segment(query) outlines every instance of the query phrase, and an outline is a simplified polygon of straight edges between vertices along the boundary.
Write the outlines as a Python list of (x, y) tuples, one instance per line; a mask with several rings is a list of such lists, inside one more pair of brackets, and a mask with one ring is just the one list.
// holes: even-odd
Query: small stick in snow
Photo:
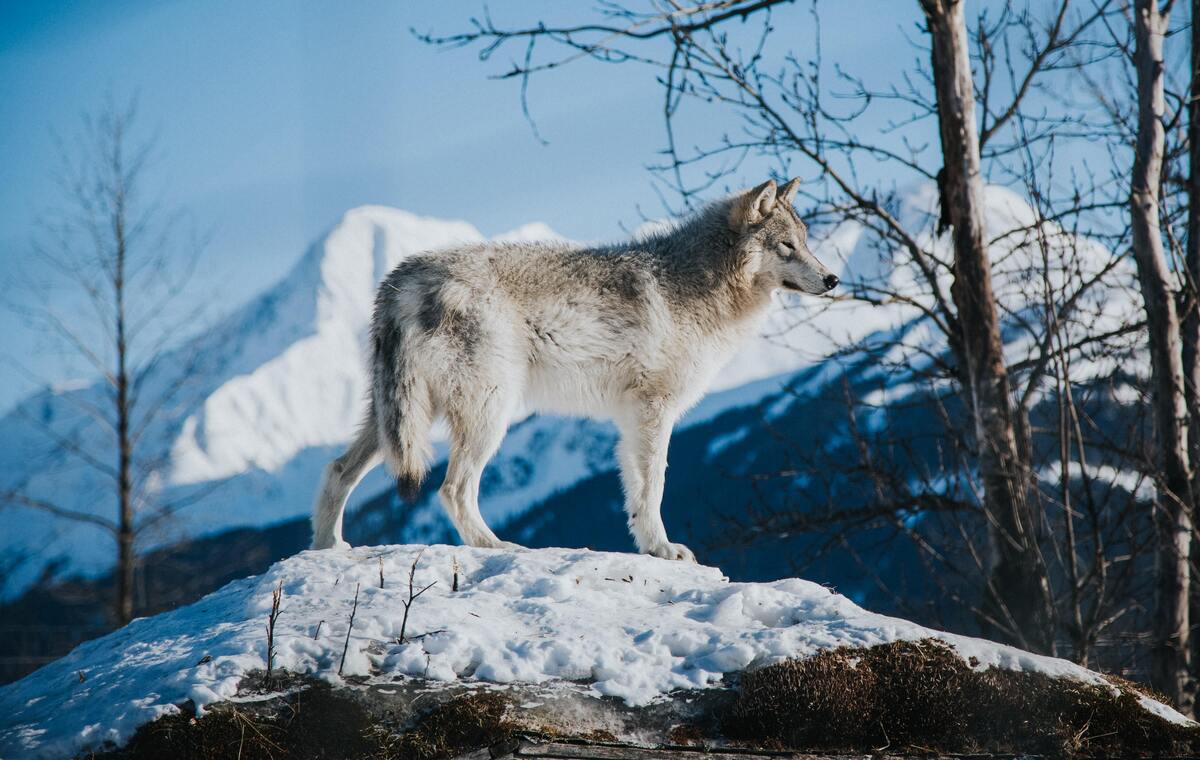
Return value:
[(338, 673), (339, 677), (342, 676), (343, 670), (351, 633), (356, 612), (360, 588), (360, 584), (356, 584), (356, 592), (354, 598), (341, 658), (339, 665)]
[(322, 626), (325, 621), (322, 618), (318, 623), (314, 632), (313, 636), (313, 640), (317, 640)]
[(457, 592), (459, 589), (459, 575), (460, 565), (455, 554), (452, 558), (452, 569), (453, 573), (452, 582), (452, 592)]
[(384, 588), (384, 570), (382, 560), (382, 555), (378, 556), (379, 570), (379, 588), (382, 589)]
[(408, 581), (408, 600), (400, 600), (404, 607), (404, 613), (398, 639), (398, 643), (402, 645), (406, 643), (405, 632), (411, 606), (420, 595), (424, 593), (437, 583), (436, 581), (432, 582), (419, 590), (414, 591), (414, 581), (416, 568), (424, 550), (422, 549), (415, 558), (411, 566)]
[(272, 676), (273, 662), (275, 652), (274, 635), (276, 622), (280, 612), (280, 605), (282, 594), (282, 579), (272, 593), (272, 604), (267, 623), (267, 649), (265, 687), (270, 688)]

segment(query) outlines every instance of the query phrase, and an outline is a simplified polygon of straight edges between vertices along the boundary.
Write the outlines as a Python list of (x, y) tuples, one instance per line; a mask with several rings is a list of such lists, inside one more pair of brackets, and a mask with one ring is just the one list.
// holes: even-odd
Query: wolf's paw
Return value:
[(472, 542), (468, 542), (468, 545), (478, 548), (482, 548), (511, 550), (524, 549), (521, 545), (514, 543), (497, 539), (482, 539)]
[(346, 541), (340, 538), (335, 540), (331, 539), (314, 540), (310, 548), (314, 550), (334, 549), (343, 551), (351, 548), (350, 544)]
[(648, 553), (659, 558), (697, 563), (695, 557), (692, 551), (686, 546), (682, 544), (668, 542), (652, 548)]

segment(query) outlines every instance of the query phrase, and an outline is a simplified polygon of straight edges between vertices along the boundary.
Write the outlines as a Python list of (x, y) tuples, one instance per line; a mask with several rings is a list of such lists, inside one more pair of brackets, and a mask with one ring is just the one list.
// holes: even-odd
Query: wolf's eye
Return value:
[(795, 246), (789, 242), (782, 242), (780, 245), (784, 252), (790, 254), (794, 254), (796, 250)]

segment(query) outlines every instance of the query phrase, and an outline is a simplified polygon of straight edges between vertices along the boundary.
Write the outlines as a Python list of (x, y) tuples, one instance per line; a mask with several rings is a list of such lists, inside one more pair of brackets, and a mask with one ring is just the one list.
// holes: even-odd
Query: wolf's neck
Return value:
[(729, 332), (740, 339), (756, 329), (769, 308), (771, 296), (771, 290), (754, 278), (750, 282), (734, 281), (716, 290), (710, 299), (711, 307)]
[(728, 210), (718, 203), (702, 214), (684, 223), (662, 242), (661, 254), (672, 290), (687, 312), (697, 316), (706, 332), (726, 332), (757, 324), (770, 304), (770, 288), (747, 273), (745, 264), (736, 251), (737, 235), (729, 229), (727, 220)]

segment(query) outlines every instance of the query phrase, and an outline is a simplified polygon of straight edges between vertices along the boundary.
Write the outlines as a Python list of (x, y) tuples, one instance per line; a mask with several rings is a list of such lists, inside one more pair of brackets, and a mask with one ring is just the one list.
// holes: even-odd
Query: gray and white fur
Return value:
[(313, 549), (342, 546), (342, 515), (348, 495), (370, 468), (383, 461), (397, 477), (402, 495), (412, 499), (429, 467), (431, 426), (444, 415), (451, 433), (448, 470), (438, 494), (463, 543), (478, 547), (514, 547), (498, 538), (481, 518), (478, 502), (480, 476), (519, 409), (613, 419), (620, 433), (618, 452), (628, 523), (639, 550), (663, 558), (695, 561), (687, 546), (669, 541), (660, 514), (669, 439), (675, 421), (700, 398), (716, 373), (755, 330), (776, 288), (820, 295), (837, 285), (839, 279), (816, 259), (806, 246), (806, 228), (792, 207), (799, 180), (793, 179), (780, 189), (771, 181), (714, 203), (662, 233), (628, 243), (587, 249), (556, 243), (480, 244), (421, 254), (399, 263), (378, 289), (371, 332), (371, 396), (363, 426), (347, 451), (327, 467), (313, 512)]

